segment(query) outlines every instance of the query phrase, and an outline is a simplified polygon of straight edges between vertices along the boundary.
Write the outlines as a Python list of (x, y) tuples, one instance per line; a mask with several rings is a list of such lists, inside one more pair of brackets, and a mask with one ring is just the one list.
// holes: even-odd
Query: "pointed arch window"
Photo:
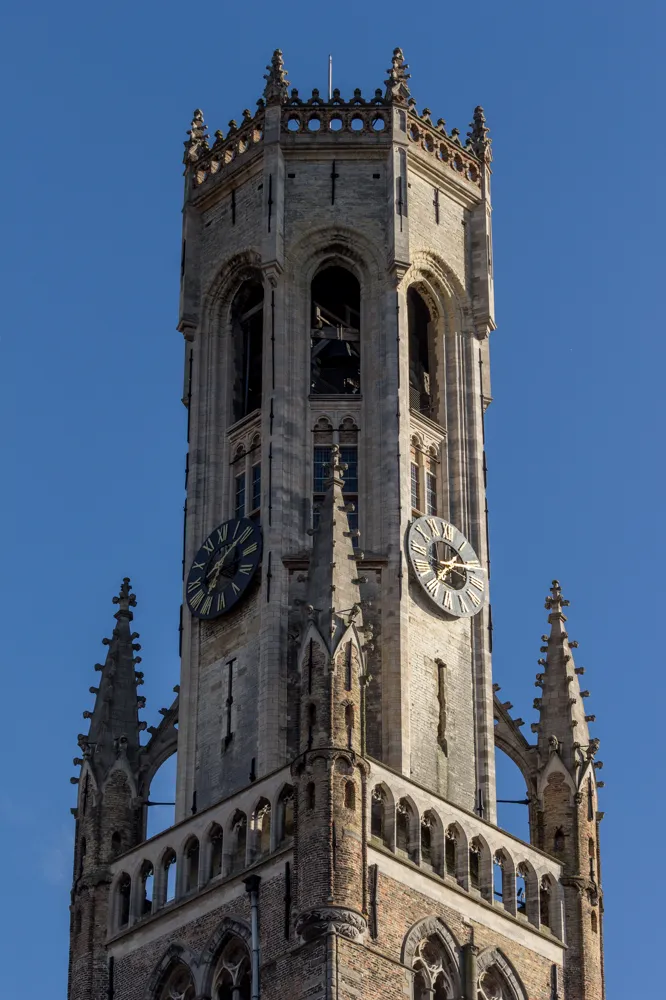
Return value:
[(245, 814), (238, 809), (233, 818), (231, 826), (232, 848), (230, 861), (232, 873), (242, 870), (246, 865), (247, 827), (247, 818)]
[(278, 800), (277, 811), (277, 831), (276, 842), (278, 846), (293, 837), (294, 833), (294, 791), (292, 786), (286, 786), (282, 791)]
[(311, 284), (311, 365), (310, 390), (313, 395), (359, 394), (361, 386), (360, 377), (360, 285), (355, 276), (346, 268), (334, 265), (325, 267), (316, 274)]
[(251, 979), (250, 958), (245, 943), (237, 937), (232, 937), (225, 946), (220, 956), (214, 976), (213, 1000), (250, 1000), (251, 994)]
[(261, 406), (262, 390), (263, 303), (264, 299), (263, 284), (257, 276), (243, 282), (234, 298), (231, 311), (231, 317), (234, 371), (233, 394), (233, 422), (240, 420)]
[(223, 872), (223, 832), (222, 828), (219, 824), (215, 823), (212, 827), (209, 834), (209, 878), (212, 879), (221, 876)]
[(414, 1000), (453, 1000), (460, 994), (456, 987), (457, 977), (447, 950), (438, 934), (433, 934), (422, 941), (417, 947), (412, 965), (415, 971), (413, 991)]
[(159, 993), (159, 1000), (195, 1000), (195, 988), (191, 972), (184, 963), (178, 962), (171, 970), (166, 979)]

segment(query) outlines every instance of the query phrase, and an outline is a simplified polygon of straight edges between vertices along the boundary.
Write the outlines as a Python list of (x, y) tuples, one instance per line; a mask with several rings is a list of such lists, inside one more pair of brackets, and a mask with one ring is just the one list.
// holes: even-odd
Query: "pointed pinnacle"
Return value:
[(410, 78), (410, 74), (405, 71), (409, 68), (405, 61), (403, 52), (398, 46), (393, 50), (392, 64), (388, 72), (389, 76), (385, 83), (387, 88), (385, 96), (387, 100), (391, 100), (398, 103), (405, 103), (410, 96), (410, 90), (407, 82)]
[(121, 585), (119, 595), (112, 598), (112, 603), (120, 606), (120, 611), (129, 612), (129, 607), (136, 607), (136, 597), (131, 591), (130, 578), (125, 577)]
[(491, 157), (491, 141), (488, 135), (489, 130), (486, 125), (486, 120), (483, 108), (481, 106), (477, 106), (474, 111), (473, 120), (470, 124), (470, 130), (467, 134), (468, 138), (468, 144), (478, 158), (484, 161), (490, 161)]
[(276, 105), (284, 103), (288, 97), (288, 83), (287, 74), (284, 68), (283, 55), (281, 49), (276, 49), (273, 53), (271, 64), (266, 67), (268, 73), (263, 75), (266, 82), (263, 94), (266, 105)]

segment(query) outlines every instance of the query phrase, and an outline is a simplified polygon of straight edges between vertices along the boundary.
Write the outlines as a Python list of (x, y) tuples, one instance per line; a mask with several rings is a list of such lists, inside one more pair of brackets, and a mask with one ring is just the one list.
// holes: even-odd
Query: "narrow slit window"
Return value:
[(234, 510), (236, 518), (241, 518), (245, 516), (246, 474), (243, 472), (235, 477), (235, 489)]
[(251, 470), (252, 484), (250, 517), (258, 523), (260, 519), (261, 493), (261, 463), (258, 462), (253, 465)]
[(262, 282), (257, 278), (243, 282), (235, 298), (232, 307), (232, 332), (234, 363), (233, 416), (234, 421), (240, 420), (261, 406), (262, 388), (263, 299), (264, 295)]

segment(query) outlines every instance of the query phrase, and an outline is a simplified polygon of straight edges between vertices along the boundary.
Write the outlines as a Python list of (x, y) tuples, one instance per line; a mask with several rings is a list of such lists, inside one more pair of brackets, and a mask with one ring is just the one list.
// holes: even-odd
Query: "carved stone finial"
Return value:
[(474, 111), (473, 120), (470, 124), (470, 130), (467, 134), (468, 138), (468, 145), (479, 159), (485, 162), (489, 162), (492, 158), (491, 147), (491, 140), (488, 135), (489, 131), (486, 125), (486, 120), (482, 106), (477, 106)]
[(119, 611), (129, 613), (129, 609), (136, 606), (136, 597), (131, 591), (130, 578), (124, 578), (120, 588), (119, 596), (113, 596), (112, 603), (119, 605)]
[(204, 122), (203, 113), (201, 109), (196, 109), (193, 114), (193, 118), (190, 127), (187, 133), (189, 137), (184, 144), (185, 148), (184, 161), (187, 164), (191, 162), (195, 162), (199, 157), (201, 153), (209, 150), (207, 127)]
[(387, 70), (389, 77), (385, 82), (387, 87), (386, 94), (386, 99), (398, 103), (405, 103), (410, 95), (409, 87), (407, 82), (411, 75), (405, 71), (409, 68), (405, 61), (403, 51), (398, 46), (393, 52), (391, 69)]
[(331, 448), (331, 455), (329, 463), (327, 465), (328, 474), (324, 482), (324, 487), (327, 488), (330, 483), (336, 481), (342, 486), (344, 482), (344, 473), (349, 467), (341, 461), (341, 452), (338, 445), (334, 444)]
[(547, 597), (544, 605), (547, 610), (556, 613), (561, 613), (563, 607), (569, 606), (570, 602), (562, 598), (562, 591), (558, 580), (553, 580), (550, 590), (550, 596)]
[(284, 66), (281, 49), (276, 49), (273, 54), (270, 65), (266, 67), (268, 73), (263, 75), (266, 82), (263, 94), (266, 105), (274, 105), (284, 103), (288, 97), (288, 83), (287, 76)]

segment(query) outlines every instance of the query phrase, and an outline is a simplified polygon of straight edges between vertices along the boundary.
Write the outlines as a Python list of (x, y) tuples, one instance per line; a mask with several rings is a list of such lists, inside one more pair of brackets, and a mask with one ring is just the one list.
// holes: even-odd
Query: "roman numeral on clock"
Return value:
[(204, 615), (208, 614), (212, 605), (213, 598), (212, 595), (208, 595), (206, 599), (202, 604), (201, 613)]
[(471, 600), (475, 607), (480, 607), (481, 603), (480, 597), (472, 590), (468, 588), (465, 592), (466, 597)]
[(434, 577), (426, 582), (425, 586), (433, 598), (437, 598), (437, 595), (440, 584), (438, 580)]
[(202, 578), (200, 577), (193, 581), (188, 583), (187, 588), (187, 593), (192, 593), (197, 590), (201, 583)]
[(484, 583), (483, 579), (475, 576), (470, 575), (469, 580), (470, 585), (480, 591), (484, 591)]
[(432, 569), (426, 561), (415, 559), (414, 561), (414, 565), (416, 569), (419, 574), (424, 574)]
[(413, 540), (412, 539), (411, 545), (412, 551), (416, 552), (425, 556), (428, 554), (426, 548)]
[(190, 607), (196, 610), (199, 606), (203, 600), (205, 595), (203, 590), (199, 590), (190, 600)]
[(253, 566), (250, 562), (250, 564), (243, 564), (239, 566), (239, 572), (245, 575), (249, 575), (252, 572)]
[(211, 554), (215, 549), (215, 545), (213, 541), (209, 538), (203, 543), (203, 548), (207, 553)]

